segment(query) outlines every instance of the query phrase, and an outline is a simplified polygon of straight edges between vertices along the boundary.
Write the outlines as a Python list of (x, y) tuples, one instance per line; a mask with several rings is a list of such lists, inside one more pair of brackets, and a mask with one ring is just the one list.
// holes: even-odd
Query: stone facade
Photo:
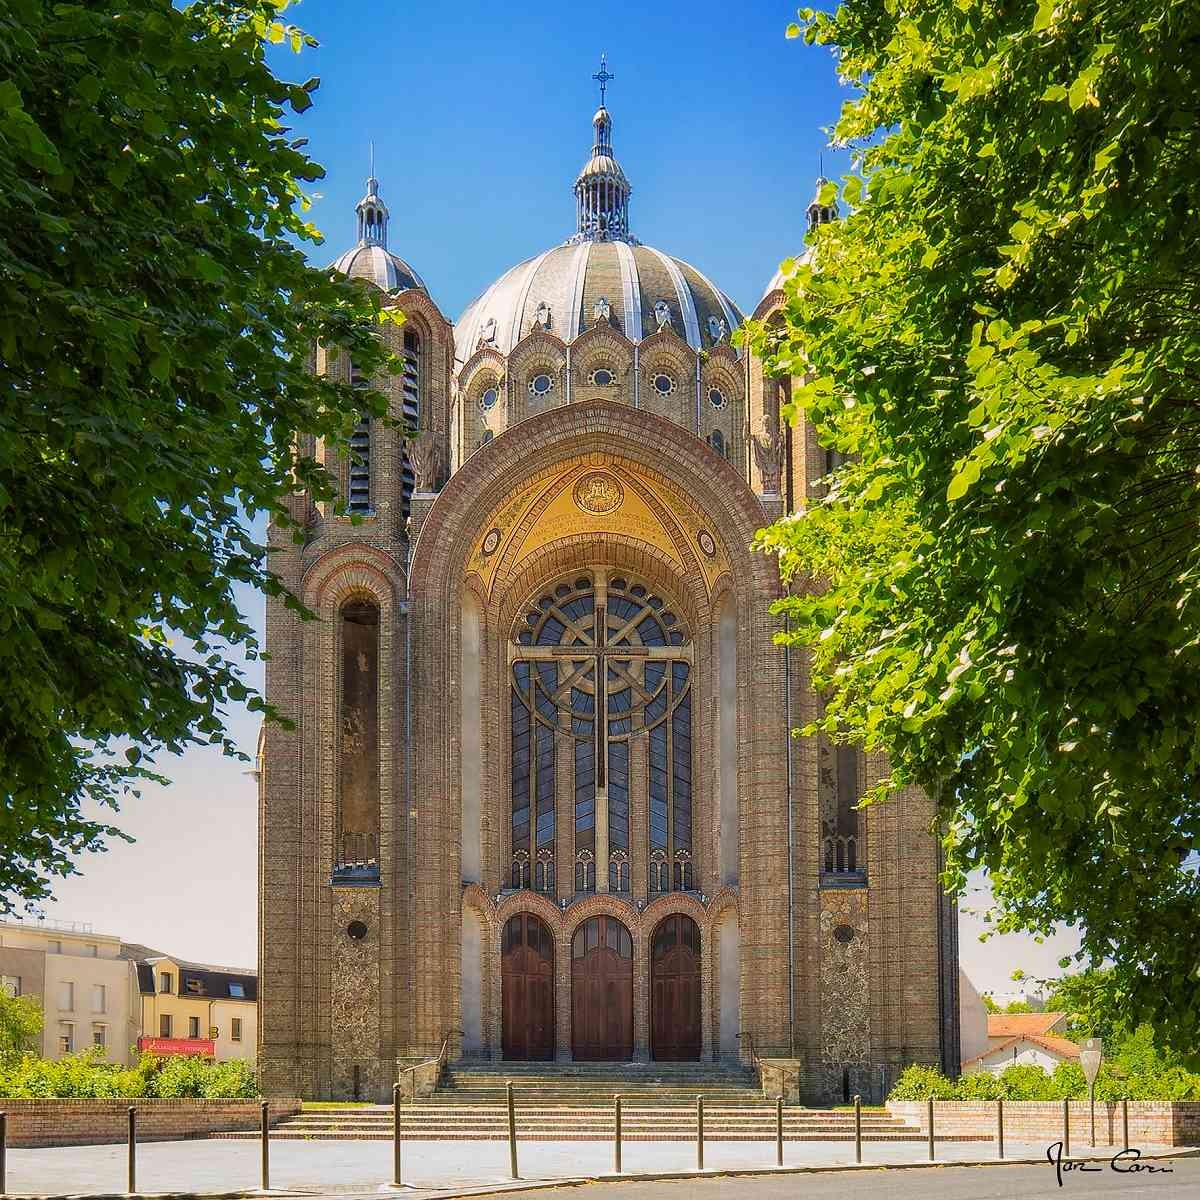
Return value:
[[(580, 236), (501, 277), (452, 329), (420, 285), (388, 293), (407, 321), (386, 333), (397, 353), (420, 346), (412, 372), (376, 381), (415, 429), (370, 431), (370, 504), (357, 523), (298, 494), (293, 505), (309, 532), (303, 545), (272, 529), (275, 570), (319, 619), (305, 623), (279, 601), (268, 602), (267, 697), (294, 727), (266, 726), (261, 747), (261, 1079), (268, 1094), (386, 1100), (398, 1070), (435, 1056), (501, 1058), (505, 1035), (504, 926), (514, 914), (535, 914), (549, 934), (554, 1058), (572, 1058), (574, 934), (593, 915), (617, 918), (632, 938), (632, 1058), (654, 1057), (656, 933), (665, 917), (684, 913), (698, 931), (699, 1058), (785, 1061), (804, 1100), (878, 1099), (906, 1063), (957, 1064), (955, 914), (939, 890), (931, 801), (914, 791), (864, 814), (852, 807), (887, 764), (843, 753), (840, 776), (813, 740), (787, 736), (817, 713), (803, 653), (776, 646), (779, 580), (772, 560), (749, 549), (756, 530), (815, 491), (827, 461), (809, 431), (780, 423), (790, 383), (766, 378), (762, 364), (729, 346), (731, 302), (689, 265), (625, 240)], [(348, 603), (378, 611), (378, 699), (369, 742), (378, 752), (378, 817), (366, 849), (348, 853), (341, 825), (344, 745), (342, 625)], [(592, 626), (567, 631), (561, 649), (529, 643), (529, 621), (585, 583), (587, 620), (646, 596), (677, 640), (622, 653), (587, 641)], [(564, 696), (533, 712), (554, 733), (519, 750), (513, 663), (545, 662)], [(689, 704), (672, 723), (667, 781), (651, 736), (651, 663), (669, 660)], [(577, 722), (602, 695), (608, 708), (590, 759)], [(628, 723), (598, 682), (606, 677), (632, 697)], [(333, 352), (319, 351), (315, 371), (350, 371)], [(612, 781), (601, 770), (590, 793), (584, 768), (618, 762)], [(347, 461), (328, 453), (326, 465), (347, 486)], [(625, 737), (629, 758), (608, 759), (610, 739)], [(776, 288), (755, 313), (770, 318), (783, 296)], [(518, 819), (518, 784), (539, 794)], [(602, 666), (584, 677), (587, 655)]]

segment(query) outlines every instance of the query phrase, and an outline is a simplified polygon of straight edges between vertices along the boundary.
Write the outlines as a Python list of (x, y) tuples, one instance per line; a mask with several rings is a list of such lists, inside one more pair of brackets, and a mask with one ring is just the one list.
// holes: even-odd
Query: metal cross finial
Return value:
[(592, 77), (600, 83), (600, 95), (601, 107), (604, 107), (605, 99), (606, 84), (616, 76), (607, 71), (606, 60), (606, 53), (602, 53), (600, 69), (599, 73), (594, 73)]

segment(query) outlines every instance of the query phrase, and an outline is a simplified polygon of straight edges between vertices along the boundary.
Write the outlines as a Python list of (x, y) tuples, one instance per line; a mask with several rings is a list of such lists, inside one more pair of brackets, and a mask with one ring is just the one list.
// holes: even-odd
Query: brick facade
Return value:
[[(385, 1100), (397, 1070), (441, 1051), (501, 1056), (501, 934), (512, 913), (535, 912), (552, 934), (556, 1057), (571, 1056), (571, 934), (590, 915), (616, 916), (632, 934), (634, 1058), (651, 1056), (651, 938), (668, 913), (686, 912), (700, 929), (701, 1058), (776, 1056), (798, 1063), (804, 1100), (839, 1101), (846, 1089), (877, 1101), (910, 1061), (957, 1069), (956, 947), (954, 907), (940, 894), (930, 799), (912, 790), (858, 817), (865, 869), (832, 890), (823, 870), (816, 742), (787, 736), (817, 713), (803, 653), (777, 647), (779, 579), (772, 560), (749, 549), (755, 531), (810, 494), (827, 468), (810, 429), (783, 430), (778, 409), (789, 388), (723, 342), (701, 356), (669, 327), (633, 343), (608, 325), (585, 329), (571, 342), (535, 327), (505, 356), (484, 345), (454, 371), (453, 331), (421, 290), (393, 298), (423, 338), (421, 430), (443, 469), (427, 473), (403, 521), (398, 477), (408, 446), (398, 431), (381, 429), (371, 455), (373, 510), (358, 525), (294, 498), (309, 533), (303, 545), (273, 529), (274, 568), (320, 619), (303, 623), (279, 601), (268, 602), (267, 697), (295, 728), (266, 727), (261, 762), (261, 1079), (268, 1094)], [(649, 892), (645, 738), (630, 738), (629, 893), (609, 893), (606, 864), (597, 863), (595, 894), (575, 895), (570, 736), (556, 740), (554, 896), (512, 890), (509, 676), (515, 624), (541, 592), (584, 571), (639, 580), (662, 595), (688, 629), (692, 695), (691, 891)], [(379, 877), (367, 885), (333, 886), (338, 803), (339, 611), (351, 599), (379, 606)], [(618, 501), (612, 514), (591, 512), (571, 497), (588, 477)], [(660, 368), (681, 380), (676, 394), (656, 397), (649, 381)], [(887, 764), (870, 757), (859, 768), (864, 787), (878, 780)], [(463, 959), (465, 920), (479, 940), (478, 961)], [(599, 363), (616, 378), (601, 390), (587, 383)], [(335, 357), (318, 355), (314, 370), (349, 369)], [(478, 399), (491, 386), (505, 397), (485, 412)], [(539, 371), (555, 381), (545, 396), (532, 388)], [(707, 387), (719, 388), (721, 405), (700, 402)], [(346, 463), (330, 456), (327, 464), (344, 481)], [(382, 380), (398, 407), (399, 382)], [(367, 928), (352, 942), (349, 919)]]

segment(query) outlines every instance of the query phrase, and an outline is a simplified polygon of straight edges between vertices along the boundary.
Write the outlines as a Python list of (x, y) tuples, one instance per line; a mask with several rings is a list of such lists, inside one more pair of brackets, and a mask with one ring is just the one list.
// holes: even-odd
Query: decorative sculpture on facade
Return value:
[(726, 337), (727, 332), (727, 328), (725, 320), (711, 315), (708, 319), (708, 325), (709, 331), (714, 341), (718, 343)]
[(596, 301), (593, 307), (593, 319), (595, 323), (608, 323), (611, 318), (611, 306), (606, 297), (601, 296)]
[(535, 316), (533, 327), (545, 330), (549, 330), (551, 323), (551, 307), (544, 301), (538, 304)]
[(407, 454), (414, 476), (414, 487), (416, 492), (435, 492), (439, 486), (441, 470), (441, 456), (436, 436), (432, 431), (426, 430), (421, 432), (407, 444)]
[(758, 432), (754, 435), (752, 440), (755, 462), (762, 480), (762, 494), (767, 495), (778, 495), (780, 490), (783, 456), (784, 440), (780, 430), (772, 425), (764, 415)]
[(664, 300), (659, 299), (655, 304), (654, 313), (658, 330), (671, 329), (673, 326), (671, 314), (668, 303)]

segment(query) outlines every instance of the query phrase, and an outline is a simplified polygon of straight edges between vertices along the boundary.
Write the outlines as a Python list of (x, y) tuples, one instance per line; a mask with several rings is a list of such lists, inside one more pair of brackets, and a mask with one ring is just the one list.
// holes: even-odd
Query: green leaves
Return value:
[[(385, 397), (306, 372), (313, 343), (341, 347), (370, 378), (394, 368), (379, 332), (379, 296), (308, 267), (294, 244), (319, 238), (304, 216), (303, 182), (320, 177), (321, 168), (278, 134), (287, 110), (307, 106), (318, 84), (280, 81), (267, 66), (266, 47), (283, 6), (270, 0), (134, 0), (122, 6), (26, 0), (0, 5), (0, 763), (5, 802), (0, 811), (0, 910), (45, 896), (83, 853), (120, 834), (95, 814), (136, 795), (157, 753), (200, 743), (238, 752), (224, 732), (224, 712), (249, 694), (238, 662), (261, 653), (240, 608), (249, 590), (280, 591), (254, 523), (267, 513), (285, 545), (306, 514), (293, 508), (298, 478), (320, 499), (332, 497), (331, 480), (306, 452), (316, 439), (337, 450), (365, 404), (382, 412)], [(288, 25), (282, 34), (300, 48), (312, 41)]]
[(1200, 63), (1184, 48), (1200, 41), (1200, 11), (1183, 3), (1118, 1), (975, 5), (968, 23), (955, 0), (933, 0), (915, 17), (882, 0), (848, 0), (805, 32), (837, 51), (839, 69), (855, 87), (834, 134), (863, 148), (863, 180), (847, 218), (821, 229), (816, 260), (787, 282), (783, 329), (752, 325), (747, 339), (793, 382), (794, 405), (847, 460), (795, 515), (759, 535), (788, 580), (820, 579), (821, 589), (782, 600), (796, 643), (809, 647), (814, 687), (829, 697), (822, 730), (888, 752), (893, 787), (917, 783), (939, 798), (947, 881), (960, 887), (970, 871), (985, 870), (1000, 908), (999, 926), (1044, 936), (1060, 921), (1082, 928), (1084, 961), (1110, 961), (1132, 1020), (1152, 1020), (1165, 1043), (1199, 1045), (1200, 880), (1200, 740), (1200, 555), (1199, 388), (1200, 234), (1200, 126), (1180, 117), (1200, 89)]

